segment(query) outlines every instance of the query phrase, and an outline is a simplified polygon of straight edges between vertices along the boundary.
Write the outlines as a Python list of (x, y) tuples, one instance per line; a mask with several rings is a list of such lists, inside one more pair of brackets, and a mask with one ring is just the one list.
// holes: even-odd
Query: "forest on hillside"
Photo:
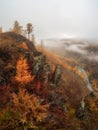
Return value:
[(98, 45), (90, 41), (91, 42), (81, 39), (47, 39), (41, 40), (38, 44), (35, 38), (34, 31), (34, 27), (32, 23), (28, 22), (25, 27), (21, 26), (19, 22), (16, 20), (13, 25), (8, 32), (3, 32), (1, 27), (0, 30), (0, 130), (98, 130), (98, 67)]
[[(42, 42), (38, 45), (35, 46), (34, 35), (33, 36), (33, 40), (31, 34), (33, 30), (32, 24), (27, 24), (27, 35), (25, 36), (21, 29), (22, 28), (16, 20), (13, 28), (10, 32), (1, 33), (0, 36), (0, 130), (98, 130), (98, 97), (97, 88), (98, 86), (96, 78), (95, 79), (90, 70), (87, 71), (87, 66), (84, 66), (84, 69), (88, 72), (86, 73), (80, 65), (80, 69), (83, 73), (79, 72), (79, 64), (76, 59), (71, 56), (73, 53), (68, 57), (69, 53), (63, 56), (59, 53), (50, 50), (45, 48)], [(88, 78), (87, 76), (85, 81), (85, 75), (92, 76), (93, 86), (94, 91), (87, 86)]]

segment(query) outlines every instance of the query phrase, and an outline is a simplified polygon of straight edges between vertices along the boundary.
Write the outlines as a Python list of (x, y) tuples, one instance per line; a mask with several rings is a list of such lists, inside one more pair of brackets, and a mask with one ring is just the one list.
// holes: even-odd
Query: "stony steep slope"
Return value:
[[(83, 76), (78, 71), (78, 66), (77, 62), (73, 59), (69, 59), (66, 57), (62, 57), (51, 52), (43, 48), (39, 47), (35, 48), (34, 44), (22, 36), (14, 33), (5, 33), (0, 35), (0, 111), (0, 126), (1, 130), (8, 129), (8, 130), (13, 129), (11, 130), (18, 129), (29, 129), (35, 128), (47, 130), (75, 130), (79, 129), (83, 130), (87, 130), (87, 129), (91, 130), (94, 128), (97, 130), (97, 125), (95, 125), (98, 120), (96, 114), (97, 116), (98, 111), (96, 106), (98, 101), (95, 95), (90, 95), (88, 90)], [(92, 120), (96, 121), (91, 125)], [(43, 114), (40, 113), (42, 110)]]

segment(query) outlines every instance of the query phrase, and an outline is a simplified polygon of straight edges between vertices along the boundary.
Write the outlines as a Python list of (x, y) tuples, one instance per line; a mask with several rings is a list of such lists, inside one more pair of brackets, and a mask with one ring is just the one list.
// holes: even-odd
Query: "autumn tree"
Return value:
[(13, 93), (12, 96), (12, 97), (13, 108), (17, 109), (20, 113), (21, 115), (21, 121), (22, 123), (27, 122), (27, 119), (29, 122), (31, 118), (32, 119), (32, 123), (34, 123), (34, 119), (36, 122), (39, 122), (43, 120), (47, 115), (47, 111), (49, 107), (49, 104), (44, 104), (42, 105), (39, 98), (34, 95), (35, 94), (30, 95), (26, 90), (27, 89), (21, 88), (20, 87), (18, 94)]
[(28, 39), (30, 39), (30, 33), (32, 33), (33, 29), (33, 27), (31, 23), (29, 23), (28, 22), (27, 27)]
[(29, 68), (27, 62), (27, 60), (22, 56), (21, 56), (17, 63), (16, 70), (16, 77), (15, 75), (16, 82), (17, 80), (20, 84), (24, 84), (24, 85), (32, 81), (34, 77), (32, 77), (29, 71), (28, 72)]
[(14, 23), (13, 32), (20, 34), (21, 34), (22, 26), (20, 26), (18, 21), (15, 21)]
[(28, 130), (30, 129), (35, 130), (35, 129), (37, 130), (41, 128), (41, 122), (46, 119), (47, 115), (48, 117), (48, 112), (49, 104), (42, 104), (40, 99), (35, 95), (33, 94), (29, 94), (27, 90), (23, 88), (19, 88), (19, 92), (17, 94), (13, 92), (11, 95), (11, 99), (9, 103), (9, 107), (6, 108), (2, 111), (0, 111), (0, 130)]

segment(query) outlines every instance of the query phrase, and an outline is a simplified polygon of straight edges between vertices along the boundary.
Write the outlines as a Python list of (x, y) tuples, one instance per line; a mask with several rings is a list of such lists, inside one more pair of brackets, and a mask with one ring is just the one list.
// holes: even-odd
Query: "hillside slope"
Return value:
[(70, 102), (75, 105), (79, 103), (78, 102), (82, 99), (80, 98), (84, 97), (90, 93), (85, 82), (84, 76), (80, 73), (79, 74), (78, 66), (77, 68), (78, 64), (75, 60), (70, 58), (71, 59), (65, 58), (67, 57), (63, 58), (60, 56), (48, 50), (44, 49), (42, 49), (39, 45), (37, 48), (38, 50), (43, 52), (44, 55), (46, 55), (47, 62), (48, 62), (52, 65), (54, 66), (59, 65), (62, 67), (62, 80), (60, 86), (61, 86), (65, 89), (64, 92), (66, 96), (67, 94), (68, 98), (69, 102)]
[[(91, 129), (97, 130), (98, 126), (96, 124), (98, 120), (98, 100), (95, 95), (89, 95), (90, 93), (88, 90), (87, 85), (84, 79), (84, 76), (79, 72), (78, 67), (78, 63), (73, 59), (69, 59), (66, 57), (62, 57), (44, 49), (39, 47), (35, 48), (34, 44), (22, 36), (14, 33), (4, 33), (0, 35), (0, 130), (16, 130), (14, 129), (23, 130), (35, 129), (46, 130), (79, 130), (77, 129), (84, 130), (93, 130)], [(92, 125), (93, 119), (94, 121)]]
[(0, 36), (0, 44), (5, 43), (11, 44), (14, 43), (22, 44), (24, 41), (28, 47), (28, 49), (34, 52), (35, 53), (36, 53), (36, 49), (33, 43), (21, 35), (19, 34), (17, 34), (13, 32), (7, 32), (5, 33), (1, 33)]

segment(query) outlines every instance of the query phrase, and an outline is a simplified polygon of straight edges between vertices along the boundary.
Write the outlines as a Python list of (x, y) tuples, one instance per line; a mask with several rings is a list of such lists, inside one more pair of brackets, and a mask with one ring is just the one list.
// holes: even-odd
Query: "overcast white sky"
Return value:
[(26, 23), (31, 22), (34, 26), (34, 31), (36, 38), (42, 38), (40, 39), (47, 38), (52, 38), (56, 37), (59, 38), (70, 37), (93, 38), (98, 39), (98, 0), (0, 0), (0, 26), (2, 26), (5, 31), (12, 27), (15, 20), (18, 20), (21, 25), (25, 27)]

